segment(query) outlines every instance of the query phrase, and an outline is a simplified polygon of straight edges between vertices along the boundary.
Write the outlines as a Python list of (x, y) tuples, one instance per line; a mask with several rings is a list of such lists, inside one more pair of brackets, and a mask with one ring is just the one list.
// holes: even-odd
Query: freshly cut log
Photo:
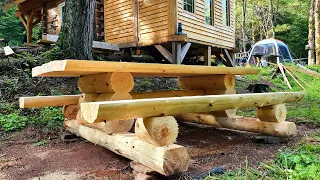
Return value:
[(172, 97), (176, 97), (193, 96), (198, 96), (205, 95), (205, 90), (179, 90), (175, 91), (168, 91), (150, 92), (130, 92), (131, 95), (133, 99), (146, 99), (157, 98)]
[(77, 76), (95, 74), (103, 73), (108, 72), (128, 72), (133, 74), (133, 76), (162, 76), (169, 77), (192, 76), (202, 75), (223, 74), (231, 74), (235, 75), (250, 74), (258, 74), (260, 70), (258, 69), (240, 68), (218, 67), (194, 66), (189, 65), (187, 66), (184, 65), (160, 64), (136, 63), (118, 62), (94, 61), (88, 60), (62, 60), (58, 61), (53, 61), (42, 65), (32, 69), (32, 77), (42, 77)]
[(211, 89), (215, 90), (234, 89), (235, 85), (235, 76), (230, 74), (226, 74), (228, 75), (219, 75), (201, 76), (181, 77), (179, 77), (179, 84), (182, 89), (197, 90), (202, 89), (207, 90), (211, 90)]
[(67, 95), (63, 96), (45, 96), (27, 97), (20, 97), (19, 101), (20, 107), (21, 108), (38, 108), (42, 107), (59, 106), (70, 105), (74, 105), (78, 104), (79, 98), (82, 96), (80, 95)]
[(297, 131), (295, 123), (291, 122), (278, 122), (280, 123), (272, 122), (268, 122), (260, 121), (259, 119), (255, 118), (234, 117), (232, 118), (216, 118), (212, 115), (206, 114), (190, 113), (186, 113), (188, 114), (176, 115), (175, 118), (180, 121), (185, 121), (209, 125), (231, 129), (251, 132), (260, 133), (266, 135), (276, 136), (283, 137), (288, 137), (294, 135)]
[(170, 145), (175, 143), (178, 136), (178, 126), (177, 122), (175, 118), (171, 116), (166, 116), (168, 117), (160, 117), (144, 118), (140, 118), (136, 121), (135, 126), (135, 132), (139, 139), (145, 142), (156, 145), (157, 146), (163, 146)]
[(279, 93), (270, 93), (248, 94), (224, 95), (199, 96), (191, 97), (180, 97), (164, 98), (150, 99), (128, 100), (104, 102), (82, 103), (81, 106), (81, 110), (83, 119), (90, 123), (105, 121), (120, 120), (126, 120), (138, 118), (151, 117), (172, 116), (172, 115), (188, 113), (196, 113), (216, 111), (220, 111), (230, 109), (234, 109), (250, 107), (259, 107), (294, 102), (298, 101), (304, 98), (307, 92), (281, 92)]
[(179, 173), (184, 172), (188, 169), (190, 159), (187, 151), (183, 146), (175, 145), (171, 145), (167, 146), (159, 147), (153, 145), (142, 141), (133, 133), (114, 133), (109, 135), (101, 131), (84, 126), (80, 125), (77, 121), (65, 121), (66, 129), (75, 134), (84, 138), (93, 143), (103, 147), (117, 154), (125, 157), (134, 161), (142, 164), (162, 174), (167, 176)]
[(284, 104), (277, 104), (279, 105), (266, 106), (258, 108), (257, 113), (258, 118), (262, 121), (273, 122), (284, 122), (286, 119), (286, 115), (287, 113), (286, 108)]
[(79, 100), (79, 105), (80, 103), (89, 102), (96, 102), (98, 97), (100, 94), (94, 93), (83, 93)]
[(67, 105), (65, 106), (64, 106), (62, 110), (64, 117), (68, 119), (69, 120), (75, 120), (77, 117), (78, 112), (80, 109), (79, 105)]
[(123, 100), (130, 100), (132, 99), (131, 95), (127, 92), (123, 92), (125, 93), (103, 93), (98, 96), (96, 100), (97, 102), (104, 101), (108, 101)]
[[(108, 134), (114, 133), (125, 132), (129, 132), (132, 127), (134, 123), (134, 119), (130, 120), (123, 121), (119, 120), (109, 121), (105, 121), (96, 123), (92, 123), (92, 124), (85, 121), (81, 116), (81, 112), (82, 111), (78, 112), (77, 119), (80, 124), (96, 129), (100, 130)], [(95, 94), (99, 96), (94, 100), (98, 102), (101, 101), (108, 101), (121, 100), (125, 100), (132, 99), (131, 95), (128, 93), (105, 93), (101, 94)], [(95, 97), (94, 94), (93, 97)], [(86, 99), (91, 99), (89, 98), (88, 98)]]
[(78, 86), (81, 92), (88, 93), (100, 93), (121, 92), (129, 92), (133, 89), (134, 83), (133, 76), (129, 73), (102, 73), (100, 74), (88, 75), (80, 77), (78, 81)]

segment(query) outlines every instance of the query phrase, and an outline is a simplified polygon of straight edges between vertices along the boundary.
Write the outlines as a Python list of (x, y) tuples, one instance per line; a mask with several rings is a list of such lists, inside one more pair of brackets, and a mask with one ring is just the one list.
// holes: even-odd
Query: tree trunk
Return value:
[(308, 55), (308, 65), (313, 65), (315, 61), (315, 55), (314, 57), (315, 52), (315, 48), (314, 35), (314, 24), (315, 20), (314, 17), (314, 13), (315, 7), (314, 9), (315, 4), (315, 0), (311, 0), (310, 10), (309, 21), (309, 29), (308, 44), (309, 48)]
[(65, 5), (65, 12), (63, 26), (63, 37), (64, 35), (63, 49), (70, 58), (81, 59), (89, 59), (87, 60), (93, 59), (92, 54), (92, 46), (94, 34), (94, 18), (95, 4), (95, 0), (66, 0)]
[(315, 19), (315, 44), (316, 60), (316, 64), (319, 65), (320, 65), (320, 37), (319, 16), (320, 4), (320, 0), (316, 0), (315, 11), (315, 15), (314, 13)]

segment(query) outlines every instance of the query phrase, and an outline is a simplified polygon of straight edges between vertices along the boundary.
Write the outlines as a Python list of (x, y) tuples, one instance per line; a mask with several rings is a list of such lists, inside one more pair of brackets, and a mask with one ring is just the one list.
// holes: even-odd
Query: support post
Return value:
[(177, 64), (177, 49), (176, 42), (172, 42), (172, 64)]
[(204, 62), (205, 64), (203, 65), (207, 66), (211, 66), (211, 46), (209, 46), (205, 49), (204, 56)]
[(176, 55), (177, 59), (177, 64), (181, 64), (182, 62), (181, 55), (182, 53), (181, 42), (176, 43), (177, 47), (176, 46), (177, 50), (177, 55), (176, 53), (177, 57)]

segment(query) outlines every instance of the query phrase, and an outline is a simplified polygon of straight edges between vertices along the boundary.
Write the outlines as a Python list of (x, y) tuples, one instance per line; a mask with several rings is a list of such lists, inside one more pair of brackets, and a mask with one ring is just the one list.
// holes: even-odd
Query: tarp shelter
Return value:
[(275, 39), (265, 39), (254, 44), (248, 57), (247, 62), (251, 64), (257, 64), (258, 60), (258, 58), (262, 60), (266, 60), (266, 61), (274, 63), (281, 62), (286, 62), (291, 63), (292, 61), (292, 57), (289, 50), (288, 46), (283, 42), (279, 40)]

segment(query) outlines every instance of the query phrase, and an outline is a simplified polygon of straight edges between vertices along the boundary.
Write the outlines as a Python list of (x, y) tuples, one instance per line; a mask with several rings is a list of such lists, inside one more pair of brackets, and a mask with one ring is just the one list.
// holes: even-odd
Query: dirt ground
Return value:
[[(42, 146), (34, 146), (35, 139), (29, 138), (27, 133), (24, 131), (0, 137), (0, 179), (17, 179), (21, 180), (28, 179), (39, 179), (43, 180), (66, 179), (70, 180), (75, 179), (134, 179), (129, 164), (129, 160), (84, 140), (80, 139), (74, 142), (63, 142), (58, 136), (47, 144)], [(227, 169), (231, 169), (239, 167), (247, 158), (250, 166), (254, 166), (261, 162), (271, 160), (279, 149), (293, 145), (303, 137), (310, 134), (316, 130), (305, 125), (298, 125), (298, 133), (295, 137), (288, 139), (282, 139), (279, 143), (272, 144), (257, 142), (257, 138), (258, 134), (241, 132), (215, 128), (206, 126), (185, 123), (181, 124), (177, 144), (185, 146), (190, 154), (191, 162), (188, 172), (182, 175), (184, 178), (189, 179), (217, 167), (223, 167)], [(168, 179), (176, 179), (180, 177), (171, 177)]]

